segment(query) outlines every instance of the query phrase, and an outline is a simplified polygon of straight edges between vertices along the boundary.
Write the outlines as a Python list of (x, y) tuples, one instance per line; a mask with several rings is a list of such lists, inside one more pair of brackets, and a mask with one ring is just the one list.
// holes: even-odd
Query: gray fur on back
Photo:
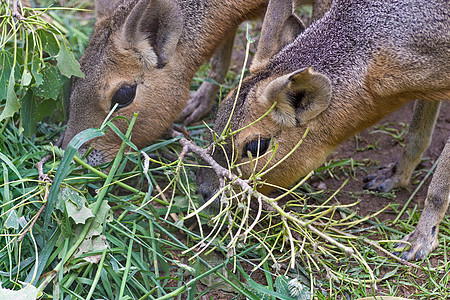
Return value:
[[(272, 58), (271, 63), (268, 69), (284, 73), (312, 65), (316, 71), (325, 73), (332, 78), (352, 76), (353, 72), (362, 72), (356, 66), (363, 66), (373, 53), (384, 48), (401, 54), (405, 60), (410, 59), (415, 68), (429, 68), (429, 63), (444, 69), (450, 67), (450, 6), (447, 0), (430, 1), (426, 0), (387, 1), (383, 0), (376, 1), (360, 0), (338, 0), (333, 2), (332, 8), (322, 19), (314, 23), (292, 43)], [(423, 59), (417, 60), (418, 55)]]

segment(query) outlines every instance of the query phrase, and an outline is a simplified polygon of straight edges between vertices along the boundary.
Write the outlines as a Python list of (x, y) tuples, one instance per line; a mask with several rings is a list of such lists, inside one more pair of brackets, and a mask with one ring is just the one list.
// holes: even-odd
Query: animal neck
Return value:
[[(340, 144), (361, 131), (375, 124), (390, 113), (398, 109), (404, 104), (412, 99), (409, 97), (403, 97), (399, 95), (388, 97), (375, 97), (367, 90), (362, 89), (348, 93), (348, 89), (344, 94), (334, 96), (328, 108), (318, 117), (314, 127), (320, 132), (319, 136), (323, 137), (323, 141), (327, 143), (330, 147), (330, 152)], [(341, 92), (335, 90), (338, 94)]]
[(265, 2), (264, 0), (215, 0), (211, 1), (201, 0), (178, 0), (179, 4), (184, 16), (184, 25), (183, 32), (178, 43), (175, 60), (183, 70), (184, 74), (188, 74), (193, 77), (195, 73), (202, 64), (206, 62), (223, 43), (232, 39), (238, 25), (245, 20), (258, 16), (263, 15)]

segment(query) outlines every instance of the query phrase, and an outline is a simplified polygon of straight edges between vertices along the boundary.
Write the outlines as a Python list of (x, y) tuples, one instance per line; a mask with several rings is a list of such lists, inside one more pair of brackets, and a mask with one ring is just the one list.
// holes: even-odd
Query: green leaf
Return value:
[(32, 79), (32, 75), (31, 75), (30, 71), (27, 70), (29, 69), (25, 69), (22, 76), (21, 80), (21, 84), (22, 86), (26, 86), (30, 85)]
[(37, 296), (38, 292), (36, 287), (30, 284), (21, 289), (17, 291), (10, 290), (8, 289), (4, 289), (0, 288), (0, 300), (32, 300), (37, 299)]
[(54, 180), (49, 192), (49, 196), (46, 207), (44, 211), (44, 222), (43, 231), (48, 233), (48, 226), (50, 219), (55, 203), (54, 203), (59, 190), (60, 185), (65, 177), (70, 165), (70, 163), (79, 148), (85, 142), (91, 139), (104, 135), (104, 133), (98, 129), (90, 128), (77, 134), (69, 143), (65, 151), (64, 156), (61, 161), (60, 165), (57, 170)]
[(68, 216), (74, 220), (76, 224), (85, 224), (88, 219), (94, 217), (92, 210), (86, 207), (86, 199), (81, 195), (77, 192), (69, 188), (65, 188), (61, 190), (59, 199), (61, 204), (65, 204), (66, 209)]
[(400, 297), (382, 296), (378, 296), (374, 297), (368, 297), (355, 299), (358, 300), (411, 300), (413, 299), (409, 299)]
[(73, 75), (79, 77), (84, 78), (85, 76), (83, 72), (81, 71), (79, 63), (76, 60), (72, 51), (68, 49), (68, 48), (65, 43), (62, 43), (62, 44), (59, 51), (57, 59), (57, 66), (60, 70), (61, 74), (69, 78)]
[(5, 222), (5, 227), (8, 228), (18, 229), (19, 227), (19, 219), (15, 210), (13, 209), (11, 209), (7, 214), (7, 218)]
[(2, 161), (6, 163), (13, 172), (17, 175), (20, 180), (24, 180), (23, 179), (20, 172), (18, 170), (10, 159), (5, 155), (0, 152), (0, 162)]
[(278, 276), (276, 278), (274, 286), (275, 286), (277, 292), (284, 295), (289, 297), (291, 296), (289, 290), (288, 283), (290, 279), (288, 277), (284, 276)]
[(50, 32), (46, 30), (42, 29), (38, 29), (40, 30), (37, 30), (37, 34), (39, 37), (41, 41), (42, 47), (45, 52), (51, 56), (55, 56), (58, 54), (60, 46), (54, 35)]
[[(104, 225), (110, 218), (110, 208), (109, 204), (105, 201), (103, 201), (95, 216), (94, 222), (93, 222), (91, 227), (87, 233), (85, 239), (83, 240), (74, 256), (77, 257), (84, 253), (88, 253), (96, 251), (101, 251), (107, 248), (106, 237), (101, 234), (104, 230)], [(83, 258), (85, 260), (92, 263), (97, 263), (101, 260), (101, 255), (96, 255), (92, 256), (88, 256)], [(94, 204), (90, 205), (92, 209), (95, 204)]]
[(3, 50), (0, 53), (0, 100), (6, 99), (8, 82), (13, 64), (13, 54), (7, 51)]
[(43, 81), (43, 75), (39, 72), (41, 72), (41, 61), (38, 55), (33, 55), (31, 67), (31, 72), (35, 80), (35, 86), (37, 87), (41, 85)]
[(137, 151), (139, 151), (136, 145), (133, 144), (130, 140), (131, 139), (126, 138), (126, 136), (110, 121), (109, 121), (105, 124), (109, 127), (115, 132), (122, 140), (123, 141), (134, 150)]
[(39, 251), (38, 260), (36, 263), (37, 265), (37, 270), (35, 264), (32, 269), (31, 268), (25, 280), (26, 283), (31, 283), (32, 279), (40, 278), (43, 271), (49, 259), (55, 259), (54, 257), (52, 258), (51, 257), (54, 252), (58, 253), (58, 251), (54, 250), (54, 248), (56, 244), (60, 237), (60, 232), (58, 228), (54, 233), (50, 239), (50, 240), (46, 241), (45, 245), (42, 250)]
[(5, 118), (12, 117), (15, 113), (19, 111), (20, 107), (20, 104), (17, 98), (17, 96), (14, 89), (15, 84), (14, 73), (14, 67), (11, 71), (9, 80), (8, 84), (6, 100), (6, 105), (3, 110), (0, 116), (0, 121), (4, 120)]
[[(69, 144), (67, 148), (72, 147), (76, 149), (77, 150), (86, 142), (90, 140), (104, 135), (104, 132), (96, 128), (89, 128), (77, 134), (69, 143)], [(69, 149), (66, 149), (66, 153), (67, 151)]]
[(20, 113), (23, 129), (24, 127), (24, 134), (30, 138), (36, 131), (37, 123), (43, 120), (46, 116), (51, 116), (57, 107), (57, 102), (51, 99), (45, 100), (40, 99), (34, 95), (34, 93), (29, 89), (21, 100), (22, 106)]
[[(288, 295), (270, 290), (269, 287), (261, 285), (256, 282), (250, 277), (247, 275), (243, 274), (247, 281), (250, 287), (251, 286), (259, 295), (261, 300), (262, 299), (267, 299), (266, 295), (267, 296), (273, 296), (277, 298), (277, 299), (286, 300), (294, 300), (297, 298), (293, 298)], [(275, 286), (276, 288), (276, 283)]]
[[(111, 208), (109, 204), (105, 201), (104, 201), (99, 208), (95, 216), (95, 219), (91, 229), (96, 229), (101, 232), (103, 228), (103, 226), (105, 222), (111, 222), (112, 220), (110, 208)], [(89, 207), (92, 209), (93, 207), (94, 209), (95, 204), (91, 204)]]
[(311, 295), (309, 287), (300, 282), (297, 278), (291, 279), (285, 276), (277, 276), (276, 280), (274, 285), (276, 288), (277, 293), (283, 294), (287, 297), (293, 297), (293, 299), (303, 300), (310, 299)]
[(42, 70), (43, 80), (42, 84), (38, 86), (33, 86), (32, 89), (36, 96), (45, 99), (51, 99), (56, 100), (63, 86), (68, 80), (66, 77), (62, 76), (57, 68), (46, 63), (46, 67)]

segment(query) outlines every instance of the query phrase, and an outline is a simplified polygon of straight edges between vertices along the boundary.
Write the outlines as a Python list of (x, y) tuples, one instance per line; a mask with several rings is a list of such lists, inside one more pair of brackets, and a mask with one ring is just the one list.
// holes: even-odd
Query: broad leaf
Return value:
[(32, 76), (29, 70), (27, 69), (25, 69), (22, 76), (21, 80), (21, 84), (22, 86), (26, 86), (30, 85), (32, 78)]
[(47, 66), (42, 70), (43, 80), (42, 84), (39, 86), (33, 86), (32, 89), (36, 96), (45, 99), (51, 99), (56, 100), (63, 86), (68, 79), (60, 74), (59, 70), (55, 67), (48, 64), (46, 64)]
[(82, 144), (91, 139), (104, 135), (102, 131), (93, 128), (89, 128), (77, 134), (69, 143), (65, 151), (64, 156), (61, 161), (60, 165), (56, 173), (54, 178), (53, 183), (50, 189), (49, 196), (46, 207), (44, 211), (44, 220), (43, 231), (48, 234), (48, 226), (53, 209), (55, 204), (55, 200), (59, 191), (59, 187), (61, 183), (65, 177), (68, 171), (70, 163), (79, 148)]
[(22, 102), (21, 114), (20, 112), (21, 117), (22, 125), (24, 129), (24, 134), (29, 137), (33, 135), (36, 131), (37, 123), (41, 121), (46, 117), (52, 115), (55, 110), (57, 104), (53, 99), (44, 100), (40, 99), (34, 95), (31, 90), (29, 90), (21, 100)]
[[(94, 221), (85, 238), (79, 247), (77, 251), (74, 256), (77, 257), (84, 253), (88, 253), (96, 251), (101, 251), (108, 247), (107, 245), (105, 236), (101, 234), (104, 230), (105, 220), (107, 223), (110, 215), (110, 208), (109, 204), (105, 201), (103, 201), (100, 207), (95, 216)], [(84, 260), (94, 263), (98, 263), (100, 261), (101, 255), (95, 255), (93, 256), (84, 257)], [(95, 204), (91, 205), (94, 206)]]
[(59, 44), (52, 33), (48, 31), (43, 29), (40, 29), (36, 31), (40, 39), (42, 47), (45, 52), (51, 56), (56, 56), (58, 53), (60, 48)]
[(68, 216), (74, 220), (76, 224), (85, 224), (88, 219), (94, 217), (92, 210), (86, 207), (86, 199), (81, 195), (77, 192), (69, 188), (65, 188), (61, 190), (59, 199), (62, 203), (60, 204), (65, 205)]
[(14, 68), (12, 68), (11, 71), (8, 84), (6, 100), (6, 105), (3, 110), (0, 116), (0, 121), (4, 120), (5, 118), (12, 117), (15, 113), (19, 111), (20, 107), (20, 104), (17, 98), (17, 96), (14, 89), (15, 83), (14, 72)]
[(35, 86), (37, 87), (41, 85), (43, 81), (43, 75), (39, 72), (41, 72), (41, 61), (38, 55), (33, 55), (31, 67), (31, 72), (35, 80)]
[(5, 223), (5, 227), (8, 228), (18, 229), (19, 227), (19, 220), (16, 211), (13, 209), (11, 209), (7, 214), (7, 218)]
[(76, 60), (74, 56), (73, 52), (68, 49), (65, 43), (62, 43), (57, 59), (57, 66), (60, 70), (61, 74), (69, 78), (73, 75), (79, 77), (84, 78), (85, 76), (83, 72), (81, 71), (79, 63)]
[(32, 300), (37, 299), (37, 297), (38, 291), (36, 287), (32, 285), (28, 285), (23, 288), (17, 291), (15, 291), (7, 289), (2, 289), (0, 286), (0, 300)]
[(10, 77), (12, 65), (13, 65), (13, 54), (7, 51), (3, 50), (0, 53), (0, 100), (6, 99), (7, 93), (8, 81)]

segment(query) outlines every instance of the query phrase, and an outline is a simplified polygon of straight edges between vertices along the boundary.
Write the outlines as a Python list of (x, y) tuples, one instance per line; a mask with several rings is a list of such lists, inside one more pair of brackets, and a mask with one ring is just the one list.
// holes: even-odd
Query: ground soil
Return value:
[[(314, 187), (325, 187), (330, 190), (334, 190), (340, 187), (347, 177), (351, 178), (342, 190), (342, 195), (354, 192), (361, 201), (358, 205), (359, 213), (365, 215), (378, 211), (394, 200), (403, 206), (423, 178), (436, 161), (450, 135), (450, 102), (443, 102), (430, 145), (424, 153), (422, 162), (417, 168), (407, 189), (401, 189), (394, 191), (395, 199), (372, 194), (361, 194), (363, 184), (362, 180), (367, 174), (375, 172), (379, 168), (394, 162), (400, 157), (404, 148), (403, 144), (404, 140), (399, 141), (384, 132), (379, 131), (379, 126), (387, 125), (389, 127), (403, 128), (400, 123), (409, 124), (412, 114), (414, 102), (410, 102), (398, 110), (387, 116), (376, 125), (363, 131), (356, 137), (341, 144), (329, 158), (329, 160), (338, 160), (351, 158), (356, 162), (362, 162), (365, 166), (353, 168), (350, 176), (346, 176), (345, 171), (337, 171), (337, 178), (332, 176), (314, 177), (311, 182)], [(413, 198), (408, 207), (412, 208), (419, 203), (423, 204), (426, 194), (428, 185), (432, 177), (431, 175)], [(354, 197), (340, 196), (339, 200), (343, 203), (354, 202)], [(379, 216), (383, 220), (393, 217), (391, 213), (387, 212)], [(358, 150), (372, 145), (376, 146), (372, 149)]]

